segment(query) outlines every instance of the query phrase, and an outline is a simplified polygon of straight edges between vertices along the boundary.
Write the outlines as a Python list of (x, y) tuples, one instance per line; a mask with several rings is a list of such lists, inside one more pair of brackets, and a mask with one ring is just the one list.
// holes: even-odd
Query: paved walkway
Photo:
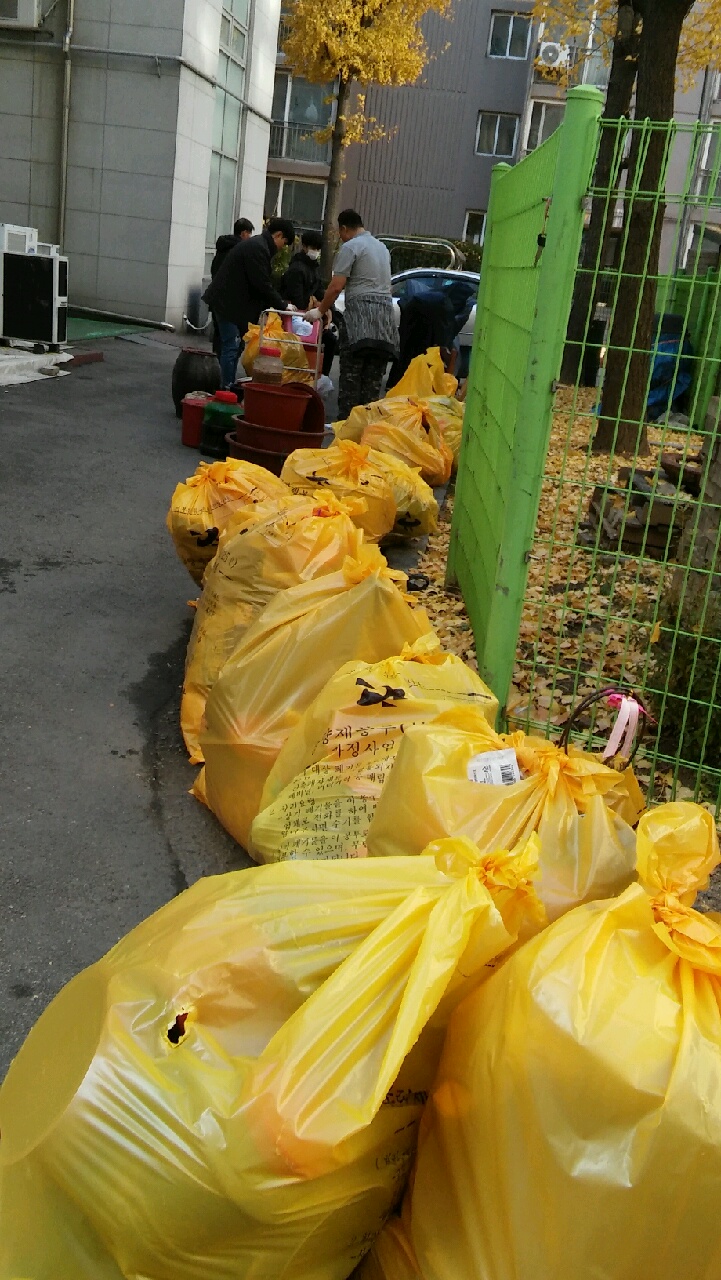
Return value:
[(101, 343), (106, 362), (76, 369), (69, 377), (0, 391), (0, 526), (0, 681), (3, 692), (0, 738), (0, 901), (4, 920), (0, 936), (0, 1076), (43, 1006), (72, 975), (101, 955), (127, 931), (197, 877), (243, 864), (243, 855), (209, 814), (185, 795), (195, 773), (187, 764), (177, 729), (178, 699), (191, 614), (186, 602), (197, 590), (176, 556), (163, 522), (174, 485), (193, 471), (198, 456), (181, 446), (169, 390), (175, 347), (157, 342), (137, 344), (118, 339)]

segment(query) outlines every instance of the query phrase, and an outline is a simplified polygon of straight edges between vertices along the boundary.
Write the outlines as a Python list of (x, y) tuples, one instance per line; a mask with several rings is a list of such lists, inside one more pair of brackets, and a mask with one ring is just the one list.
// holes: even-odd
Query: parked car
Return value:
[[(475, 299), (477, 295), (480, 277), (477, 273), (458, 270), (419, 268), (414, 268), (399, 273), (392, 277), (392, 290), (397, 320), (400, 325), (400, 305), (403, 300), (425, 290), (445, 290), (453, 296), (454, 312), (459, 319), (464, 315), (470, 297), (474, 299), (471, 309), (458, 334), (458, 340), (461, 347), (468, 347), (472, 345), (476, 313)], [(338, 311), (344, 312), (344, 294), (340, 294), (335, 305)]]

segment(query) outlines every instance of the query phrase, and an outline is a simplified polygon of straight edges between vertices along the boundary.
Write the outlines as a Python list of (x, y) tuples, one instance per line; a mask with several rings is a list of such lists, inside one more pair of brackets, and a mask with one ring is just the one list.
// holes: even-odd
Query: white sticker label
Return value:
[(483, 753), (474, 756), (468, 763), (467, 772), (468, 779), (473, 782), (490, 785), (512, 785), (520, 781), (521, 777), (515, 750), (511, 748)]

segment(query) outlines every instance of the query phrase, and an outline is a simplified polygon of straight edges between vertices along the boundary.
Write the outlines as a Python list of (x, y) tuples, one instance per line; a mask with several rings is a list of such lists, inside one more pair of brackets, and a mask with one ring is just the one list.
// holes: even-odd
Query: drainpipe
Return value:
[(67, 0), (67, 24), (62, 46), (64, 59), (62, 125), (60, 167), (60, 183), (57, 239), (61, 249), (64, 249), (65, 239), (68, 186), (68, 169), (72, 68), (71, 44), (74, 30), (75, 0)]

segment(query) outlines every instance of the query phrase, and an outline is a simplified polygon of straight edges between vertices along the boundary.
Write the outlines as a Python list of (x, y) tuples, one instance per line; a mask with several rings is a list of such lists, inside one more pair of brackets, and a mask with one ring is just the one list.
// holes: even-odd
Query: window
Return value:
[(314, 84), (283, 71), (277, 71), (275, 78), (269, 155), (274, 158), (284, 158), (312, 163), (330, 163), (330, 142), (319, 142), (315, 136), (316, 132), (330, 124), (333, 110), (333, 85)]
[(303, 228), (320, 230), (322, 226), (326, 195), (326, 184), (320, 180), (316, 182), (283, 178), (272, 175), (267, 177), (264, 210), (264, 218), (279, 214), (290, 219)]
[(531, 18), (512, 14), (495, 13), (492, 15), (488, 51), (488, 56), (524, 60), (528, 57), (531, 29)]
[(519, 117), (514, 115), (495, 113), (479, 112), (476, 140), (476, 153), (507, 158), (514, 156), (519, 121)]
[(526, 147), (526, 151), (532, 151), (546, 141), (562, 122), (565, 108), (563, 104), (535, 101), (532, 104), (531, 117)]
[(225, 0), (221, 20), (221, 30), (213, 131), (206, 239), (206, 268), (212, 259), (216, 240), (220, 234), (231, 233), (235, 215), (235, 204), (241, 131), (242, 102), (245, 89), (245, 68), (250, 0)]
[(463, 240), (471, 242), (475, 244), (482, 245), (484, 241), (486, 217), (486, 212), (467, 210), (465, 217), (463, 236)]

